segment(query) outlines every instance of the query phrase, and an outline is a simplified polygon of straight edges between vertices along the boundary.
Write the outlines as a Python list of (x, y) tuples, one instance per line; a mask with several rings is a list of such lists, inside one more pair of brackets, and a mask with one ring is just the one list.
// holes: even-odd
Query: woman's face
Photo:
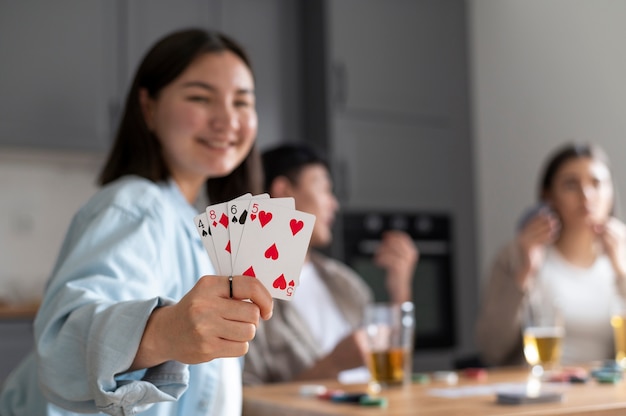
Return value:
[(141, 92), (142, 107), (148, 127), (153, 131), (161, 144), (164, 158), (174, 180), (200, 184), (210, 177), (220, 177), (229, 174), (240, 164), (250, 151), (257, 133), (257, 115), (255, 106), (254, 83), (251, 71), (239, 57), (229, 50), (217, 53), (205, 53), (196, 58), (179, 77), (162, 89), (155, 99), (150, 98), (145, 90)]
[(548, 201), (552, 207), (559, 215), (564, 227), (575, 227), (605, 223), (609, 217), (613, 206), (614, 194), (612, 180), (609, 169), (603, 162), (587, 157), (582, 157), (567, 161), (558, 169), (553, 180), (551, 189), (548, 195)]

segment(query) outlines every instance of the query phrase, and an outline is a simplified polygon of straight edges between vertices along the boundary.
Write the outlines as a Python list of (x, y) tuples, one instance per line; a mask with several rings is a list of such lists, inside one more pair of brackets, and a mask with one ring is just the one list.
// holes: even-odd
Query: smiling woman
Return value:
[(246, 353), (260, 319), (269, 319), (274, 305), (270, 295), (257, 279), (244, 276), (216, 276), (192, 222), (196, 212), (192, 205), (205, 189), (213, 202), (246, 192), (259, 193), (261, 186), (260, 160), (254, 146), (257, 130), (253, 75), (245, 53), (233, 40), (219, 33), (193, 29), (173, 33), (155, 44), (143, 59), (132, 84), (115, 142), (100, 177), (101, 188), (72, 219), (35, 322), (36, 348), (8, 378), (0, 395), (0, 414), (29, 415), (91, 413), (164, 415), (241, 415), (241, 360), (236, 358)]

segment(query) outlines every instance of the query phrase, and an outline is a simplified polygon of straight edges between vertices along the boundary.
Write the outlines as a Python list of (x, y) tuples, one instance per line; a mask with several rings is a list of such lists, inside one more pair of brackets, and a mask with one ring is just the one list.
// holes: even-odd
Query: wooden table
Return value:
[[(272, 416), (293, 415), (298, 416), (365, 415), (369, 416), (388, 415), (399, 416), (404, 415), (444, 416), (503, 415), (626, 415), (626, 382), (622, 381), (616, 384), (599, 384), (594, 380), (581, 384), (564, 384), (565, 393), (563, 403), (554, 403), (515, 405), (496, 405), (495, 394), (469, 396), (458, 398), (450, 398), (438, 397), (431, 394), (431, 389), (452, 388), (461, 388), (465, 386), (490, 386), (500, 383), (522, 383), (526, 381), (529, 371), (524, 368), (490, 370), (486, 381), (477, 381), (460, 377), (457, 386), (449, 386), (442, 382), (433, 382), (383, 390), (382, 395), (388, 399), (388, 408), (372, 408), (343, 403), (335, 403), (315, 398), (300, 397), (299, 392), (300, 386), (312, 383), (288, 383), (248, 387), (244, 387), (243, 416)], [(345, 391), (366, 391), (366, 385), (356, 385), (342, 386), (334, 381), (320, 383), (329, 388), (339, 388)]]

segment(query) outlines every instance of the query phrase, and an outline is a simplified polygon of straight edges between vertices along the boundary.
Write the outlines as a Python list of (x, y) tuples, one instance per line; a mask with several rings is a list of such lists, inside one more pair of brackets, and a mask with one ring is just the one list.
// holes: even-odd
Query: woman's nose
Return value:
[(220, 103), (222, 104), (217, 104), (213, 107), (210, 120), (211, 127), (218, 131), (232, 130), (236, 130), (238, 126), (238, 120), (235, 111), (232, 107), (225, 103)]
[(582, 195), (585, 201), (593, 198), (596, 194), (597, 193), (595, 188), (592, 186), (584, 186), (582, 189)]

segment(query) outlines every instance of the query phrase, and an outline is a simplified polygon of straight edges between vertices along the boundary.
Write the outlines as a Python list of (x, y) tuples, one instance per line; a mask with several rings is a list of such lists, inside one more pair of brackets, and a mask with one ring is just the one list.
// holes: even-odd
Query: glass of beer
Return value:
[(527, 308), (523, 332), (524, 354), (526, 360), (532, 369), (531, 373), (535, 376), (541, 376), (545, 370), (552, 370), (557, 368), (560, 362), (562, 347), (562, 342), (565, 331), (562, 324), (562, 320), (558, 309), (555, 305), (548, 303), (543, 303), (539, 305), (531, 305)]
[(412, 361), (415, 320), (414, 313), (414, 306), (412, 302), (405, 302), (400, 304), (382, 303), (375, 303), (367, 306), (365, 313), (365, 327), (370, 351), (368, 365), (371, 375), (371, 384), (375, 387), (385, 387), (395, 385), (405, 385), (410, 383), (412, 371)]
[(626, 369), (626, 303), (622, 298), (614, 302), (612, 310), (611, 323), (614, 334), (615, 356), (616, 361), (622, 368)]

